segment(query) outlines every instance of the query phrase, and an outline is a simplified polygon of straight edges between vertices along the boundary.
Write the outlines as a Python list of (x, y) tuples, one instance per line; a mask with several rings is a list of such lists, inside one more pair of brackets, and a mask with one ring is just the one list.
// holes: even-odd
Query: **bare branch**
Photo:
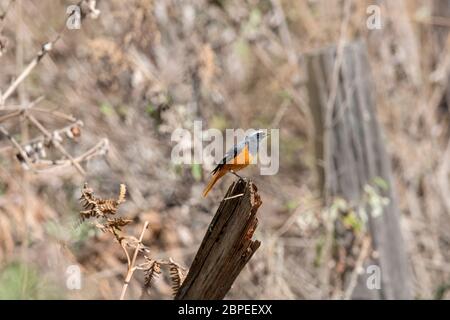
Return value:
[(136, 247), (132, 258), (131, 263), (128, 264), (128, 268), (127, 275), (126, 275), (124, 283), (120, 297), (120, 300), (123, 300), (128, 287), (130, 281), (136, 268), (135, 265), (136, 261), (145, 232), (148, 228), (149, 222), (146, 221), (140, 235), (139, 240), (139, 241)]
[(52, 140), (52, 144), (65, 156), (69, 159), (74, 166), (82, 175), (86, 174), (84, 170), (80, 165), (67, 151), (57, 140), (53, 139), (51, 134), (34, 116), (26, 113), (26, 117), (44, 134), (48, 139)]

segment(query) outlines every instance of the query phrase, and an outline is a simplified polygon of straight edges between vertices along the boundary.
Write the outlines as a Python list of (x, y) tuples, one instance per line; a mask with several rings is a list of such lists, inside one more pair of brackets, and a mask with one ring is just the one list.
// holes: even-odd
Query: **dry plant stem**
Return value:
[[(13, 83), (9, 87), (5, 92), (5, 93), (0, 96), (0, 106), (3, 105), (6, 100), (15, 92), (18, 87), (29, 75), (47, 53), (50, 52), (61, 37), (63, 33), (66, 29), (65, 23), (63, 28), (57, 35), (54, 40), (51, 41), (44, 44), (41, 49), (34, 58), (21, 73)], [(73, 15), (75, 11), (70, 14), (68, 18), (69, 18)], [(83, 0), (78, 3), (79, 7), (83, 1)]]
[(120, 300), (123, 300), (127, 290), (130, 281), (136, 268), (135, 264), (136, 262), (139, 251), (145, 232), (148, 228), (149, 222), (145, 222), (144, 226), (141, 232), (138, 243), (135, 250), (132, 258), (130, 262), (128, 253), (126, 249), (122, 246), (122, 247), (126, 253), (128, 261), (128, 268), (127, 273), (125, 279), (120, 297)]
[[(50, 141), (63, 155), (69, 159), (71, 163), (77, 170), (80, 174), (85, 175), (85, 171), (80, 165), (66, 150), (56, 139), (52, 139), (52, 134), (31, 114), (26, 112), (44, 99), (41, 97), (24, 107), (25, 97), (21, 85), (26, 78), (30, 75), (33, 70), (47, 53), (53, 50), (54, 46), (62, 36), (67, 27), (65, 23), (61, 30), (52, 41), (45, 43), (37, 54), (25, 68), (20, 67), (22, 71), (16, 79), (11, 84), (4, 93), (0, 93), (0, 110), (7, 111), (14, 111), (11, 113), (0, 117), (0, 122), (19, 116), (24, 116), (26, 120), (31, 121)], [(19, 89), (20, 106), (16, 106), (4, 107), (5, 101), (14, 94)], [(43, 109), (38, 109), (37, 112), (48, 113), (56, 117), (74, 122), (77, 120), (72, 117), (56, 111), (51, 111)], [(14, 147), (17, 148), (24, 159), (27, 165), (31, 168), (30, 162), (25, 152), (25, 157), (21, 146), (15, 140), (11, 139), (9, 133), (7, 136)], [(22, 126), (22, 138), (27, 140), (27, 126)], [(95, 1), (89, 2), (89, 11), (95, 12)], [(17, 59), (20, 66), (22, 62), (22, 55), (20, 50), (18, 50)], [(80, 7), (85, 0), (80, 0), (77, 5)], [(14, 0), (8, 4), (6, 11), (7, 12), (11, 4)], [(3, 20), (6, 14), (0, 16), (0, 20)], [(75, 9), (69, 16), (69, 18), (75, 13)], [(85, 18), (85, 15), (80, 18)], [(19, 45), (22, 42), (18, 41)], [(18, 14), (20, 15), (20, 9)], [(5, 129), (1, 131), (7, 131)]]
[(0, 15), (0, 21), (3, 21), (6, 17), (12, 5), (15, 1), (16, 0), (10, 0), (7, 5), (5, 9)]
[(20, 116), (21, 112), (22, 111), (16, 111), (5, 115), (1, 117), (0, 118), (0, 123), (12, 118), (19, 116)]
[(10, 0), (5, 9), (0, 15), (0, 33), (3, 29), (4, 25), (4, 21), (10, 10), (12, 6), (15, 1), (16, 0)]
[(33, 110), (32, 111), (49, 114), (57, 118), (61, 118), (61, 119), (73, 122), (76, 122), (77, 120), (76, 118), (71, 115), (63, 114), (65, 113), (55, 110), (49, 110), (41, 108), (33, 108)]
[(276, 230), (273, 235), (274, 241), (278, 241), (286, 232), (288, 232), (291, 227), (297, 220), (299, 216), (300, 215), (305, 213), (320, 206), (320, 204), (316, 204), (303, 208), (305, 207), (297, 207), (295, 210), (290, 216), (284, 223), (281, 227)]
[[(54, 140), (52, 142), (55, 147), (65, 156), (69, 159), (74, 166), (80, 173), (80, 174), (84, 175), (86, 174), (84, 170), (80, 165), (66, 150), (58, 141)], [(49, 139), (53, 138), (52, 137), (51, 133), (47, 131), (47, 129), (33, 116), (27, 113), (26, 117)]]
[(34, 108), (34, 107), (45, 99), (45, 96), (41, 95), (43, 96), (40, 96), (26, 105), (24, 107), (24, 105), (4, 106), (0, 106), (0, 111), (20, 111), (22, 112), (29, 109)]
[(46, 53), (50, 51), (53, 43), (52, 42), (44, 45), (37, 55), (31, 62), (22, 72), (19, 76), (10, 86), (2, 96), (1, 95), (0, 101), (0, 105), (3, 105), (6, 100), (12, 95), (19, 85), (31, 72), (38, 64), (43, 57), (44, 57)]
[(370, 252), (371, 244), (371, 238), (367, 235), (363, 240), (363, 242), (361, 246), (361, 250), (357, 260), (353, 271), (350, 277), (349, 285), (345, 291), (344, 295), (344, 299), (347, 300), (351, 299), (353, 293), (356, 286), (358, 282), (358, 277), (360, 270), (363, 266), (365, 259), (369, 256)]
[[(108, 139), (104, 139), (83, 154), (74, 159), (74, 162), (79, 163), (86, 161), (92, 158), (101, 153), (103, 153), (108, 144)], [(40, 164), (49, 166), (54, 165), (53, 167), (41, 169), (37, 168), (36, 172), (40, 173), (45, 172), (51, 170), (59, 169), (71, 166), (72, 162), (69, 160), (64, 160), (50, 161), (40, 160)]]
[(279, 72), (273, 71), (277, 69), (276, 68), (272, 60), (261, 45), (257, 43), (254, 44), (255, 50), (255, 54), (259, 59), (267, 68), (277, 80), (284, 85), (284, 89), (287, 91), (294, 101), (297, 108), (301, 115), (307, 114), (307, 109), (308, 105), (303, 96), (294, 87), (291, 83), (287, 83), (281, 77)]
[[(263, 46), (257, 42), (251, 43), (255, 50), (254, 52), (261, 62), (271, 73), (273, 77), (283, 85), (283, 89), (286, 90), (293, 99), (295, 107), (297, 108), (301, 115), (305, 116), (308, 112), (308, 106), (304, 96), (295, 88), (293, 84), (288, 81), (285, 81), (277, 70), (278, 70), (273, 61)], [(282, 40), (285, 45), (290, 49), (286, 51), (282, 46), (277, 43), (277, 37), (271, 30), (266, 30), (266, 36), (272, 39), (273, 44), (277, 44), (279, 46), (279, 50), (284, 52), (289, 61), (292, 65), (293, 68), (298, 68), (296, 63), (292, 63), (296, 58), (293, 53), (294, 48), (291, 42), (292, 38), (291, 34), (287, 25), (282, 21), (281, 29), (281, 33), (283, 33)], [(275, 10), (276, 10), (283, 20), (285, 17), (284, 11), (279, 0), (273, 0), (272, 4)]]
[(295, 50), (293, 43), (292, 38), (286, 19), (285, 13), (281, 4), (280, 0), (271, 0), (271, 3), (274, 10), (281, 18), (280, 29), (280, 36), (285, 48), (286, 48), (288, 61), (292, 65), (297, 65), (297, 60)]
[[(52, 135), (58, 135), (66, 131), (75, 126), (79, 126), (81, 127), (83, 126), (83, 122), (79, 120), (71, 124), (56, 130), (52, 130)], [(31, 144), (36, 142), (43, 141), (46, 137), (47, 136), (40, 135), (28, 141), (24, 142), (21, 144), (22, 146)], [(6, 147), (0, 148), (0, 153), (6, 152), (12, 150), (10, 149), (14, 147), (8, 146), (4, 146)], [(54, 139), (53, 139), (49, 142), (53, 143)], [(104, 143), (104, 140), (103, 142), (100, 143)], [(89, 152), (88, 150), (86, 153)], [(2, 119), (1, 117), (0, 120)]]
[(25, 151), (21, 146), (9, 133), (1, 124), (0, 126), (0, 131), (3, 135), (7, 137), (12, 144), (18, 151), (23, 158), (30, 169), (32, 169), (32, 165)]
[(0, 105), (0, 111), (14, 111), (1, 117), (0, 118), (0, 123), (9, 119), (12, 118), (22, 115), (25, 111), (32, 108), (41, 102), (44, 98), (44, 96), (42, 96), (34, 100), (27, 105), (26, 106), (2, 107)]
[(446, 18), (447, 17), (435, 16), (431, 16), (425, 19), (420, 19), (414, 18), (413, 21), (417, 23), (419, 23), (437, 26), (448, 27), (450, 28), (450, 19)]

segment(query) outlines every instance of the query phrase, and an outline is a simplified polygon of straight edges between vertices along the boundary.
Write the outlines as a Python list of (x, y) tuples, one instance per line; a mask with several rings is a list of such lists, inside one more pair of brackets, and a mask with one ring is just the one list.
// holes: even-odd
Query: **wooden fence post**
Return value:
[(375, 179), (383, 179), (388, 186), (387, 190), (379, 190), (381, 196), (389, 198), (389, 203), (384, 207), (381, 215), (375, 216), (368, 214), (368, 228), (372, 241), (372, 246), (379, 258), (367, 261), (365, 265), (376, 264), (381, 268), (381, 290), (371, 290), (367, 287), (364, 275), (359, 276), (357, 288), (352, 294), (352, 298), (403, 299), (411, 298), (411, 285), (410, 270), (400, 230), (398, 208), (391, 176), (391, 167), (389, 158), (385, 151), (384, 138), (376, 117), (376, 108), (374, 87), (365, 43), (358, 41), (347, 44), (339, 53), (336, 47), (332, 46), (306, 56), (306, 64), (308, 72), (308, 89), (310, 101), (310, 107), (314, 121), (315, 128), (317, 168), (323, 193), (327, 201), (336, 196), (342, 197), (352, 204), (359, 204), (364, 196), (364, 188), (368, 185), (372, 185)]
[(259, 240), (251, 240), (257, 225), (258, 220), (256, 216), (257, 211), (262, 202), (257, 192), (256, 186), (250, 181), (240, 180), (232, 184), (220, 205), (206, 233), (186, 278), (176, 296), (176, 300), (200, 300), (223, 299), (231, 287), (238, 275), (260, 245)]

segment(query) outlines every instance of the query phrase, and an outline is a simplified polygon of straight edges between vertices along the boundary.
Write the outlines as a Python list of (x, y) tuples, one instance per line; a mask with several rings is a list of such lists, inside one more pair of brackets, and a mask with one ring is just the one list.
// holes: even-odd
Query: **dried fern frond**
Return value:
[[(92, 189), (88, 187), (88, 183), (85, 183), (82, 192), (80, 199), (84, 210), (80, 211), (80, 214), (82, 221), (93, 217), (98, 218), (107, 217), (108, 215), (112, 215), (116, 214), (119, 205), (125, 202), (126, 194), (126, 186), (123, 184), (120, 185), (120, 190), (118, 199), (104, 199), (95, 197)], [(120, 218), (118, 220), (110, 221), (109, 220), (109, 224), (113, 227), (118, 227), (119, 231), (122, 226), (128, 223), (122, 224), (126, 221)]]
[(120, 231), (121, 231), (121, 228), (127, 225), (132, 222), (132, 220), (119, 217), (120, 218), (116, 218), (110, 219), (108, 218), (106, 223), (105, 224), (106, 227)]
[(144, 273), (145, 277), (144, 284), (145, 289), (146, 289), (150, 288), (152, 280), (157, 277), (161, 274), (161, 263), (146, 256), (145, 257), (146, 261), (143, 266)]
[(178, 264), (176, 263), (170, 258), (169, 269), (171, 282), (172, 286), (171, 285), (173, 296), (177, 294), (185, 277), (184, 273), (185, 269)]
[(95, 221), (94, 226), (103, 232), (111, 232), (119, 242), (121, 242), (126, 238), (121, 236), (120, 236), (118, 232), (123, 230), (121, 229), (133, 221), (129, 219), (119, 218), (115, 218), (111, 219), (109, 218), (105, 221), (107, 222), (100, 223), (99, 221)]
[[(126, 186), (121, 183), (119, 194), (117, 199), (104, 199), (96, 197), (93, 190), (85, 183), (82, 189), (82, 194), (80, 198), (83, 208), (80, 212), (82, 223), (85, 219), (94, 218), (95, 227), (104, 232), (108, 232), (112, 233), (121, 246), (127, 258), (128, 268), (121, 294), (120, 299), (124, 298), (130, 280), (135, 270), (142, 270), (144, 273), (144, 284), (143, 288), (145, 293), (151, 287), (152, 281), (160, 275), (162, 266), (169, 268), (169, 275), (171, 283), (172, 292), (174, 296), (177, 294), (185, 278), (184, 271), (186, 270), (170, 258), (169, 260), (159, 260), (153, 259), (147, 255), (150, 251), (148, 247), (144, 246), (142, 242), (145, 230), (147, 230), (149, 222), (146, 222), (139, 238), (125, 235), (121, 232), (123, 227), (132, 222), (132, 220), (119, 217), (110, 217), (117, 212), (119, 205), (126, 201)], [(138, 257), (144, 257), (144, 262), (138, 265), (136, 263)], [(134, 249), (134, 253), (130, 255), (129, 248)]]
[(118, 205), (126, 201), (126, 186), (124, 184), (120, 184), (120, 189), (119, 196), (116, 202), (117, 204)]

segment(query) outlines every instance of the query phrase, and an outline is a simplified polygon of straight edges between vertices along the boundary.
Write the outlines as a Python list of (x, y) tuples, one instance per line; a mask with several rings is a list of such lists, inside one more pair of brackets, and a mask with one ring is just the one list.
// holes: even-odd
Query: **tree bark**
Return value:
[(250, 181), (240, 180), (232, 184), (220, 205), (205, 235), (187, 276), (175, 298), (179, 300), (200, 300), (223, 299), (231, 287), (238, 275), (260, 245), (259, 240), (251, 240), (257, 226), (258, 220), (256, 216), (257, 211), (262, 202), (257, 192), (256, 186)]
[[(364, 275), (359, 276), (358, 285), (351, 298), (402, 299), (411, 299), (411, 287), (410, 271), (400, 230), (399, 211), (392, 181), (390, 160), (384, 148), (384, 138), (376, 117), (374, 90), (366, 46), (363, 42), (358, 41), (345, 45), (338, 60), (337, 48), (332, 46), (306, 56), (308, 75), (308, 89), (310, 100), (310, 106), (315, 126), (317, 169), (326, 205), (330, 205), (333, 198), (340, 197), (346, 199), (348, 203), (361, 206), (365, 187), (373, 184), (375, 179), (383, 179), (388, 186), (387, 190), (378, 190), (381, 196), (389, 198), (389, 204), (384, 207), (381, 215), (375, 216), (368, 214), (368, 228), (372, 241), (372, 249), (378, 253), (378, 258), (366, 261), (365, 266), (376, 264), (381, 268), (381, 290), (371, 290), (367, 287)], [(336, 61), (340, 62), (339, 69), (335, 69)], [(366, 212), (370, 213), (369, 207)]]

